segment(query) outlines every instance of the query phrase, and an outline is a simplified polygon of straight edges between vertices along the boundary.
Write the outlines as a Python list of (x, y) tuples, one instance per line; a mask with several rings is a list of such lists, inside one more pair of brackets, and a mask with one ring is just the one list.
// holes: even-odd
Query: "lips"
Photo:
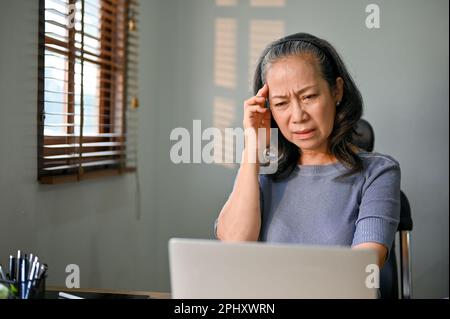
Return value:
[(302, 134), (307, 134), (315, 130), (313, 129), (306, 129), (302, 130), (292, 132), (295, 134), (304, 135)]
[(303, 140), (308, 139), (314, 136), (315, 129), (305, 129), (301, 130), (295, 131), (293, 132), (293, 136), (296, 140), (297, 139)]

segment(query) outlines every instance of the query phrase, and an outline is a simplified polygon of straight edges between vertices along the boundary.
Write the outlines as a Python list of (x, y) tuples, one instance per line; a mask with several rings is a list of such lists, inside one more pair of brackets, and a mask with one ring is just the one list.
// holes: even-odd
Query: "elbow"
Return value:
[(252, 229), (238, 229), (235, 227), (230, 226), (226, 227), (221, 222), (219, 218), (216, 230), (216, 238), (221, 241), (226, 242), (254, 242), (259, 240), (259, 228), (258, 231)]
[(217, 239), (224, 242), (254, 242), (258, 241), (259, 237), (259, 234), (255, 234), (247, 233), (249, 234), (244, 233), (228, 232), (221, 233), (223, 232), (218, 231), (217, 234)]
[(375, 251), (375, 252), (377, 256), (377, 263), (380, 269), (384, 266), (386, 259), (387, 259), (388, 251), (387, 247), (382, 244), (378, 243), (370, 242), (366, 242), (368, 243), (363, 243), (352, 247), (355, 249), (369, 249)]

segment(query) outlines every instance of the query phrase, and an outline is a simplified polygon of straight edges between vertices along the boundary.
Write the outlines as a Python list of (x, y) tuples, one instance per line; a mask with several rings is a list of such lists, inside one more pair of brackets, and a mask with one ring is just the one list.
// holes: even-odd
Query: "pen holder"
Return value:
[[(20, 292), (20, 286), (21, 284), (14, 281), (4, 280), (0, 280), (0, 299), (21, 299)], [(35, 282), (35, 284), (30, 289), (28, 293), (27, 299), (45, 299), (46, 283), (46, 275), (41, 278)]]
[(47, 276), (45, 275), (38, 281), (35, 287), (34, 287), (30, 290), (29, 299), (43, 299), (45, 298), (46, 284), (46, 278)]
[(0, 267), (0, 299), (34, 299), (45, 298), (45, 288), (48, 266), (39, 259), (39, 257), (34, 254), (29, 254), (23, 253), (20, 249), (17, 252), (17, 258), (10, 254), (8, 260), (7, 272), (3, 270), (2, 264)]

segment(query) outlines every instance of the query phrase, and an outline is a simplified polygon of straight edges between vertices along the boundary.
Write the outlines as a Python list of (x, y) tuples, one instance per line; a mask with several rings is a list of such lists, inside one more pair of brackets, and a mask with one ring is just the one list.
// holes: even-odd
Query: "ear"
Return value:
[(344, 82), (342, 78), (340, 77), (339, 76), (336, 80), (336, 84), (334, 94), (335, 102), (337, 103), (342, 101), (344, 90)]

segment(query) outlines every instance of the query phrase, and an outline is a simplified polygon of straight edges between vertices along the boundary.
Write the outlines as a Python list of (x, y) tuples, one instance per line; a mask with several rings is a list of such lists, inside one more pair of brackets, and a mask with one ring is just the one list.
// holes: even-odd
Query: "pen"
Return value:
[(15, 258), (11, 255), (9, 257), (9, 263), (8, 267), (9, 267), (8, 271), (9, 275), (9, 279), (12, 281), (15, 281), (15, 272), (16, 268), (15, 264), (16, 264)]
[(47, 270), (47, 265), (45, 264), (40, 264), (38, 275), (38, 278), (41, 279), (43, 278)]
[(15, 273), (15, 278), (16, 282), (20, 282), (20, 260), (22, 256), (21, 255), (21, 250), (18, 250), (17, 252), (17, 256), (15, 264), (16, 268)]
[(7, 280), (3, 271), (2, 265), (0, 265), (0, 279), (4, 281), (5, 281)]
[(34, 278), (32, 285), (32, 288), (39, 290), (39, 288), (41, 284), (42, 275), (45, 271), (45, 267), (42, 263), (38, 262), (37, 261), (35, 269)]
[(40, 266), (40, 262), (38, 261), (37, 261), (34, 272), (33, 284), (35, 287), (38, 279), (38, 275)]
[(19, 285), (18, 283), (19, 291), (19, 295), (21, 299), (25, 299), (26, 285), (26, 259), (22, 258), (20, 258), (20, 262), (19, 263), (20, 268)]
[(31, 266), (33, 262), (33, 258), (34, 256), (31, 252), (28, 258), (28, 263), (30, 267), (31, 267)]
[(62, 292), (59, 292), (59, 297), (66, 299), (84, 299), (84, 298), (77, 296)]
[(27, 279), (27, 284), (25, 290), (26, 288), (25, 295), (25, 299), (28, 299), (30, 295), (31, 290), (33, 286), (34, 279), (36, 270), (36, 267), (38, 263), (38, 257), (36, 256), (32, 262), (31, 268)]
[(40, 267), (40, 263), (38, 260), (36, 263), (36, 268), (34, 274), (34, 280), (37, 280), (38, 278), (38, 272)]
[(18, 295), (22, 300), (22, 283), (24, 272), (24, 265), (22, 256), (20, 250), (19, 250), (17, 254), (17, 258), (16, 263), (17, 267), (16, 268), (16, 277), (17, 291)]
[(29, 262), (29, 256), (26, 254), (24, 254), (24, 259), (23, 257), (25, 264), (25, 278), (24, 276), (25, 280), (26, 280), (28, 276), (30, 263)]

